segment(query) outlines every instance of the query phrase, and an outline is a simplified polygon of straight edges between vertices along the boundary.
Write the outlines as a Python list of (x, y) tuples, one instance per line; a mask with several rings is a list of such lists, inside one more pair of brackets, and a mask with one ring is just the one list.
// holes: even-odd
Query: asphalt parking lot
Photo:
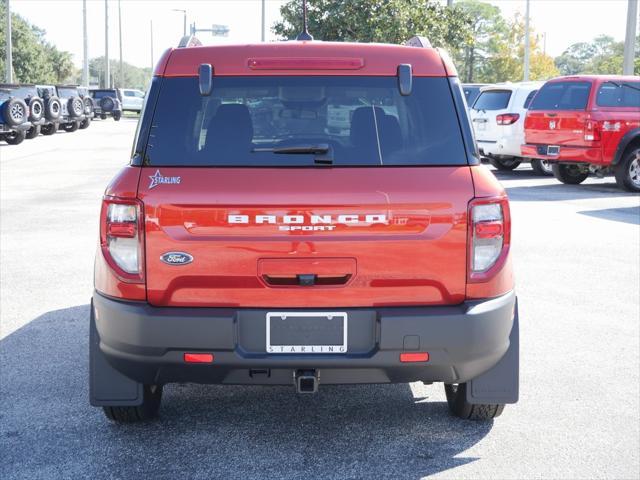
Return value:
[(520, 308), (521, 348), (521, 400), (492, 423), (473, 423), (449, 417), (442, 385), (321, 386), (317, 396), (296, 396), (293, 387), (232, 387), (173, 385), (166, 388), (159, 422), (122, 427), (110, 423), (88, 403), (88, 319), (101, 193), (114, 173), (128, 161), (135, 120), (94, 122), (88, 130), (39, 138), (16, 146), (0, 145), (0, 306), (0, 477), (4, 479), (103, 478), (241, 478), (245, 479), (342, 478), (416, 479), (432, 475), (439, 478), (640, 478), (640, 330), (640, 196), (618, 190), (612, 177), (590, 180), (579, 186), (562, 185), (554, 179), (534, 176), (528, 165), (499, 175), (512, 201), (514, 255)]

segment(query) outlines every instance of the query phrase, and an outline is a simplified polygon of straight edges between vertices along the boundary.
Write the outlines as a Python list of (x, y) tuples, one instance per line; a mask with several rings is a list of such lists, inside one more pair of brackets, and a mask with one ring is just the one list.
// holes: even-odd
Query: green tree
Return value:
[[(623, 61), (624, 47), (624, 43), (615, 41), (613, 37), (601, 35), (594, 38), (592, 42), (581, 42), (573, 44), (566, 49), (563, 53), (555, 59), (555, 64), (563, 75), (585, 74), (621, 74)], [(635, 49), (636, 53), (634, 68), (634, 73), (640, 76), (640, 58), (637, 54), (640, 50), (640, 34), (636, 39)]]
[(508, 34), (509, 26), (502, 16), (498, 7), (476, 0), (465, 0), (456, 4), (470, 19), (471, 36), (465, 44), (454, 52), (454, 57), (460, 77), (465, 82), (472, 82), (479, 80), (475, 77), (487, 68), (487, 62), (490, 57), (497, 54), (501, 45)]
[[(134, 88), (142, 90), (146, 90), (152, 77), (152, 73), (150, 68), (140, 68), (127, 63), (123, 61), (123, 68), (124, 84), (120, 86), (120, 73), (118, 60), (110, 60), (110, 65), (111, 85), (120, 88)], [(89, 71), (90, 83), (93, 85), (99, 85), (104, 77), (104, 56), (89, 59)], [(79, 71), (77, 80), (79, 83), (81, 73)]]
[[(13, 59), (14, 81), (20, 83), (64, 83), (72, 78), (74, 71), (74, 67), (69, 53), (60, 51), (45, 40), (45, 31), (31, 24), (15, 13), (12, 13), (12, 53)], [(6, 19), (6, 6), (3, 1), (0, 5), (0, 75), (4, 74), (4, 61), (6, 57), (6, 43), (5, 39)]]
[[(310, 33), (319, 40), (332, 41), (378, 42), (401, 44), (414, 35), (425, 35), (434, 46), (453, 47), (464, 44), (470, 40), (470, 18), (459, 7), (447, 8), (434, 0), (308, 0), (308, 21)], [(272, 30), (283, 39), (294, 39), (302, 29), (302, 0), (290, 0), (279, 9), (283, 20), (273, 25)]]

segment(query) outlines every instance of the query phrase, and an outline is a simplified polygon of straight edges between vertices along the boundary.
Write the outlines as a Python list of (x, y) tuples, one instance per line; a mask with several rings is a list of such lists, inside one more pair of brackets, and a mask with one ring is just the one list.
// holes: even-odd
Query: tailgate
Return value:
[[(466, 278), (467, 203), (474, 196), (469, 166), (446, 167), (352, 168), (162, 168), (162, 174), (155, 168), (143, 168), (139, 192), (145, 211), (146, 279), (149, 303), (159, 306), (297, 307), (421, 305), (459, 303), (464, 299)], [(169, 252), (188, 254), (175, 263), (165, 263)]]
[(584, 131), (587, 118), (587, 113), (583, 111), (528, 111), (525, 123), (525, 141), (530, 144), (583, 146), (588, 144), (584, 139)]

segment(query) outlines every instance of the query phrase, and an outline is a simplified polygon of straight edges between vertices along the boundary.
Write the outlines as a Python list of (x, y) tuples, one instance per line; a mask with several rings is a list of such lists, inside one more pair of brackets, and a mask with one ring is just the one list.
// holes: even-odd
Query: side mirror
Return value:
[(201, 64), (199, 67), (199, 91), (202, 96), (209, 96), (211, 93), (213, 85), (213, 67), (209, 64)]
[(400, 64), (397, 69), (398, 83), (398, 87), (401, 95), (406, 96), (410, 95), (412, 90), (412, 68), (411, 64)]

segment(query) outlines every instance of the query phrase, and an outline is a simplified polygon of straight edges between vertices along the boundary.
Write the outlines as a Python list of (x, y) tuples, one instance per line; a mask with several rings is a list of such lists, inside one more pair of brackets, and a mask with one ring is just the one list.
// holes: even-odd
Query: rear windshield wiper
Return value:
[(315, 154), (314, 162), (318, 164), (327, 164), (329, 165), (333, 163), (332, 147), (327, 144), (316, 144), (314, 145), (297, 145), (278, 147), (257, 147), (250, 150), (253, 152), (269, 152), (277, 154)]

